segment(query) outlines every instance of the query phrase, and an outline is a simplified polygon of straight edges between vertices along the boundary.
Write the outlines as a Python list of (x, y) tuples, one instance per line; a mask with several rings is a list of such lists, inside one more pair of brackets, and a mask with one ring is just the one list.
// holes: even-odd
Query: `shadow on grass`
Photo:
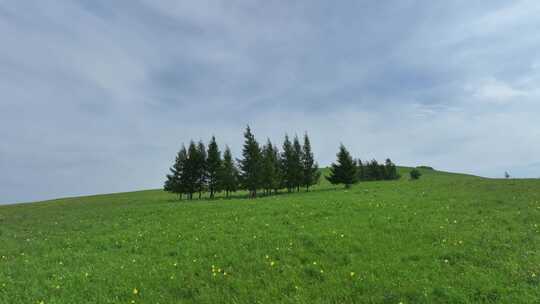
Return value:
[(339, 190), (345, 188), (337, 187), (328, 187), (330, 188), (310, 189), (308, 192), (304, 189), (300, 189), (300, 191), (296, 191), (288, 192), (285, 190), (280, 191), (277, 193), (273, 193), (269, 195), (259, 194), (255, 198), (251, 198), (246, 191), (240, 191), (230, 194), (227, 198), (224, 193), (220, 193), (213, 198), (210, 198), (208, 193), (204, 192), (201, 198), (198, 197), (198, 194), (193, 196), (191, 200), (184, 197), (182, 199), (174, 198), (168, 199), (167, 202), (208, 202), (224, 200), (238, 200), (238, 199), (251, 201), (259, 199), (280, 196), (292, 196), (300, 194), (311, 193), (316, 193), (332, 191)]

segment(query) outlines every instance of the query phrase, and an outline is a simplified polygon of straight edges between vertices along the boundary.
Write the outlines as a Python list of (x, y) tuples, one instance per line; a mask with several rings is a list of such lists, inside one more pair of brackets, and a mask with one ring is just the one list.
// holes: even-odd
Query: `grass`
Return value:
[[(540, 296), (540, 180), (495, 180), (423, 169), (421, 180), (412, 182), (407, 180), (362, 183), (346, 190), (322, 183), (312, 191), (251, 200), (238, 198), (179, 202), (171, 195), (158, 190), (64, 199), (44, 202), (0, 207), (0, 303), (362, 303), (538, 303)], [(400, 168), (403, 175), (410, 169)]]

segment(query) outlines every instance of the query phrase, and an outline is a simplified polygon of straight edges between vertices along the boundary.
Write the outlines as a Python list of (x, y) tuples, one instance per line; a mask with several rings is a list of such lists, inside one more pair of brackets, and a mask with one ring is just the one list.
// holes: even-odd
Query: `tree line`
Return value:
[(332, 163), (330, 167), (330, 174), (326, 177), (329, 182), (333, 184), (344, 184), (346, 188), (360, 181), (389, 180), (395, 180), (400, 178), (400, 175), (398, 174), (396, 165), (388, 158), (384, 164), (379, 164), (375, 159), (367, 162), (363, 162), (359, 159), (354, 159), (342, 143), (341, 143), (337, 156), (336, 162)]
[(234, 160), (230, 148), (226, 145), (223, 156), (213, 135), (207, 147), (201, 140), (197, 143), (191, 140), (187, 149), (183, 144), (177, 155), (174, 163), (166, 177), (164, 190), (177, 194), (181, 200), (184, 195), (191, 200), (196, 192), (200, 199), (203, 192), (208, 191), (210, 198), (214, 198), (216, 193), (224, 192), (227, 198), (231, 193), (241, 189), (249, 191), (249, 196), (255, 198), (260, 191), (265, 195), (277, 194), (281, 190), (286, 188), (288, 192), (299, 191), (302, 186), (308, 192), (311, 186), (318, 183), (320, 178), (320, 172), (312, 151), (310, 142), (307, 132), (303, 135), (303, 145), (295, 135), (292, 142), (287, 134), (284, 139), (281, 151), (268, 139), (265, 145), (260, 145), (248, 125), (244, 133), (244, 144), (242, 150), (242, 158)]

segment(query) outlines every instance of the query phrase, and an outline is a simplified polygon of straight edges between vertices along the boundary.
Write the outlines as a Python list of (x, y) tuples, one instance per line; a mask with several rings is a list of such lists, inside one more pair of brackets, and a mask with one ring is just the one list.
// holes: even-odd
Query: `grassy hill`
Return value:
[[(361, 183), (347, 190), (323, 182), (312, 191), (249, 200), (241, 198), (177, 202), (174, 196), (158, 190), (74, 198), (0, 207), (0, 303), (358, 303), (533, 303), (540, 298), (540, 180), (496, 180), (423, 169), (422, 179), (413, 182), (406, 180)], [(399, 168), (405, 176), (409, 168)]]

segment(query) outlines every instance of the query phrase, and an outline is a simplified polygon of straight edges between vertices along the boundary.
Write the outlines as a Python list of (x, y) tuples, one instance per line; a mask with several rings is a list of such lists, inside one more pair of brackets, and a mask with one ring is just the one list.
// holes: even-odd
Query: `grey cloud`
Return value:
[(428, 164), (441, 169), (499, 177), (505, 169), (519, 176), (540, 176), (536, 168), (540, 147), (538, 122), (540, 89), (538, 16), (540, 5), (537, 1), (456, 1), (448, 2), (392, 1), (388, 2), (344, 1), (333, 3), (322, 1), (78, 1), (45, 2), (0, 1), (0, 192), (0, 202), (24, 201), (64, 196), (159, 187), (179, 145), (191, 138), (207, 140), (212, 134), (238, 154), (244, 126), (250, 123), (261, 142), (268, 137), (279, 143), (284, 134), (310, 133), (319, 162), (325, 166), (333, 160), (338, 143), (343, 142), (361, 159), (389, 157), (404, 165)]

